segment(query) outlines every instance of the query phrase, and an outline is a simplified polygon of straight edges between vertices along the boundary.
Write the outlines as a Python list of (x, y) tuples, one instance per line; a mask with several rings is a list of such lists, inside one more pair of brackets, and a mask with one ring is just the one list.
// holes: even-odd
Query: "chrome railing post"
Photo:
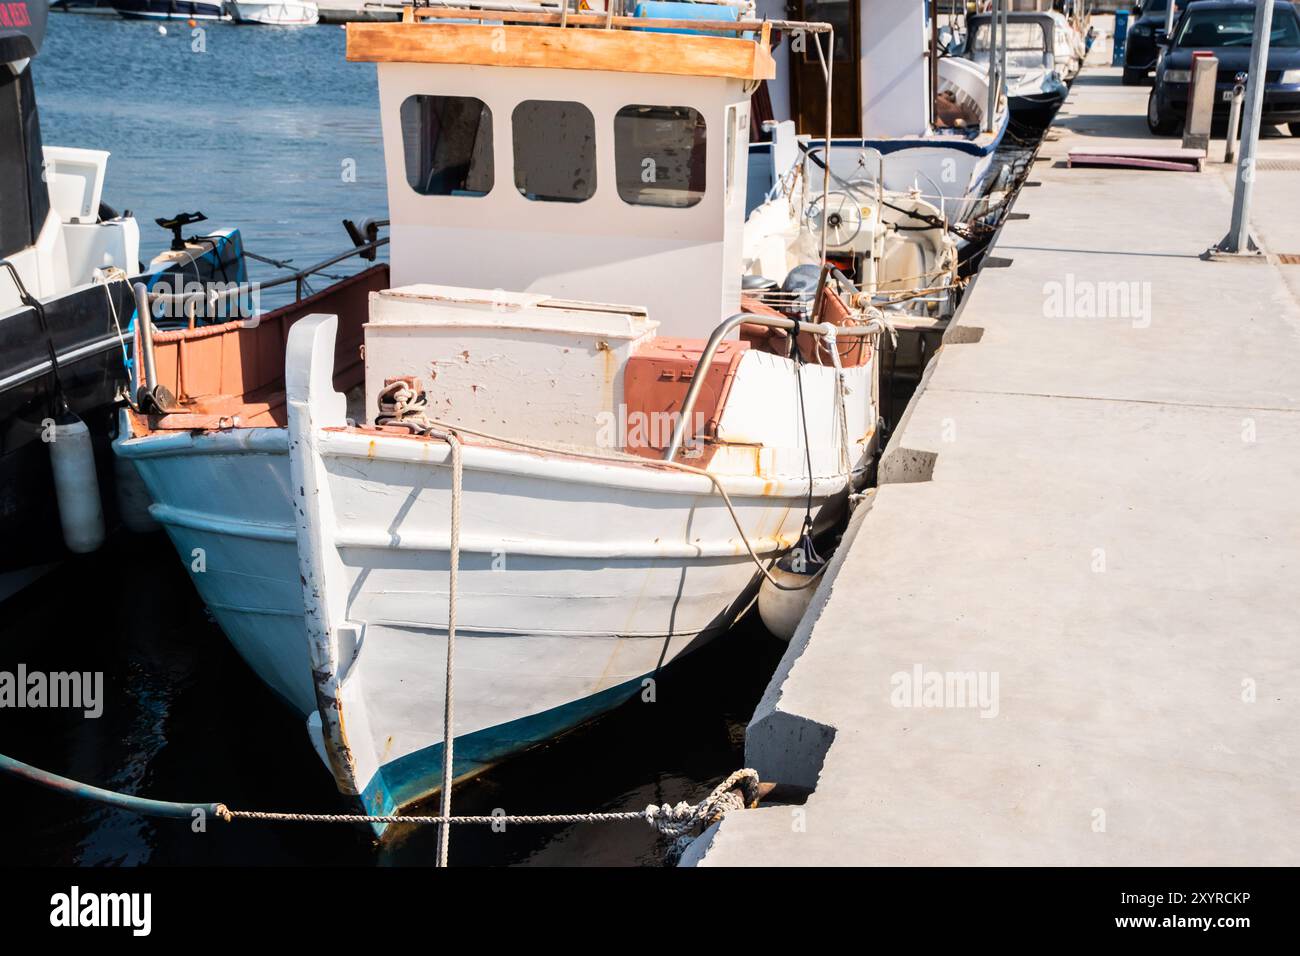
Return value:
[[(826, 324), (801, 322), (792, 319), (746, 313), (738, 313), (725, 320), (712, 333), (700, 355), (678, 419), (663, 458), (665, 462), (673, 461), (683, 442), (687, 426), (715, 355), (725, 337), (743, 323), (787, 330), (796, 335), (804, 332), (823, 337), (829, 333)], [(873, 320), (863, 325), (833, 327), (836, 338), (859, 338), (882, 332), (885, 326)]]

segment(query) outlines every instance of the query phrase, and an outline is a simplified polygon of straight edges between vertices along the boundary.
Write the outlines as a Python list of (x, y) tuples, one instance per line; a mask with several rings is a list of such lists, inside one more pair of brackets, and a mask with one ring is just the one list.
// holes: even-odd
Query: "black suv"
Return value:
[[(1138, 5), (1129, 23), (1124, 59), (1122, 82), (1126, 85), (1138, 85), (1146, 82), (1148, 75), (1156, 66), (1159, 49), (1157, 34), (1164, 34), (1170, 0), (1146, 0)], [(1176, 18), (1185, 9), (1187, 0), (1176, 0)]]

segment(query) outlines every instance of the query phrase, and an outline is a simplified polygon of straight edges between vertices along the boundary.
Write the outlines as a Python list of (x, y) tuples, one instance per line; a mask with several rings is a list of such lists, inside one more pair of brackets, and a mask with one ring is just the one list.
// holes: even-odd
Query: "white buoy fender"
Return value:
[(813, 566), (808, 573), (797, 573), (789, 569), (784, 560), (771, 567), (769, 572), (776, 581), (788, 587), (808, 586), (791, 591), (776, 587), (765, 577), (759, 590), (758, 605), (760, 617), (765, 627), (776, 637), (787, 642), (792, 638), (807, 611), (817, 587), (815, 583), (809, 584), (810, 579), (819, 567)]
[(155, 532), (162, 527), (153, 517), (149, 510), (153, 500), (134, 462), (119, 455), (114, 455), (114, 472), (117, 508), (122, 524), (129, 532), (140, 534)]
[(105, 540), (105, 525), (96, 472), (93, 445), (88, 427), (79, 418), (70, 418), (67, 422), (54, 425), (50, 433), (49, 447), (57, 501), (65, 545), (74, 553), (88, 553), (97, 550)]

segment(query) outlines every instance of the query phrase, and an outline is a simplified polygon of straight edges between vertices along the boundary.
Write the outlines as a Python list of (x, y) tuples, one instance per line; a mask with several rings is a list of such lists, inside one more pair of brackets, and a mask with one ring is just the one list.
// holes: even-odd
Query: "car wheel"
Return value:
[(1147, 80), (1147, 70), (1124, 68), (1122, 74), (1122, 84), (1128, 86), (1145, 84)]
[(1149, 97), (1147, 112), (1147, 124), (1151, 133), (1162, 136), (1172, 135), (1177, 131), (1178, 121), (1169, 119), (1162, 115), (1159, 107), (1158, 88), (1153, 88)]

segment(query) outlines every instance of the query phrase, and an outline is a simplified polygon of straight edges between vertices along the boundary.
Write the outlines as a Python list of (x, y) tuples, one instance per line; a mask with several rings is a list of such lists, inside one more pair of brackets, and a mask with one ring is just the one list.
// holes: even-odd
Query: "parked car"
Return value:
[[(1156, 68), (1160, 47), (1158, 41), (1165, 33), (1170, 0), (1146, 0), (1137, 7), (1134, 17), (1130, 21), (1124, 55), (1122, 82), (1126, 85), (1138, 85), (1146, 82), (1150, 73)], [(1176, 0), (1175, 14), (1180, 15), (1187, 5), (1187, 0)]]
[[(1193, 54), (1197, 51), (1213, 52), (1218, 60), (1214, 114), (1216, 120), (1227, 115), (1236, 75), (1248, 71), (1251, 52), (1256, 4), (1253, 0), (1194, 0), (1179, 18), (1172, 37), (1164, 41), (1165, 55), (1161, 58), (1148, 104), (1147, 119), (1150, 130), (1157, 135), (1174, 135), (1182, 125), (1187, 111)], [(1287, 124), (1292, 134), (1300, 136), (1300, 14), (1292, 0), (1274, 0), (1270, 51), (1266, 69), (1262, 125)]]

